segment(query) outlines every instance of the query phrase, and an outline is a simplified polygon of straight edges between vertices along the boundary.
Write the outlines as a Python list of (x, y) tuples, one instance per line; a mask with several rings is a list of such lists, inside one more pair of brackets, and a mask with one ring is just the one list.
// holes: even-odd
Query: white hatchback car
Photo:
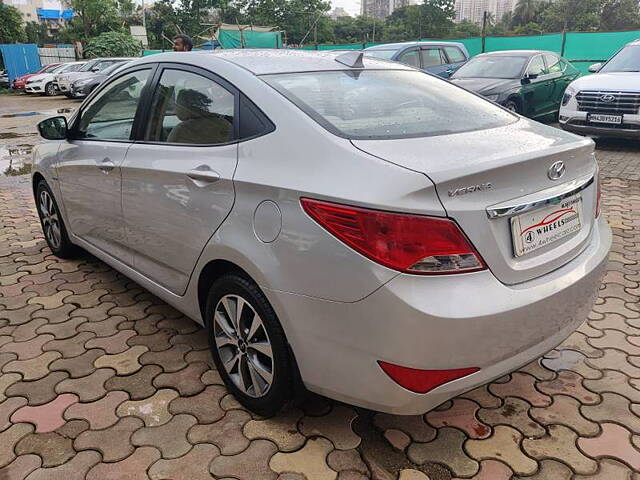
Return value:
[(640, 40), (636, 40), (623, 48), (604, 64), (596, 64), (591, 66), (589, 70), (597, 74), (579, 78), (570, 84), (565, 92), (559, 115), (560, 124), (563, 129), (576, 133), (597, 136), (620, 137), (640, 139)]
[(40, 93), (48, 96), (52, 96), (58, 93), (57, 85), (55, 80), (57, 75), (62, 73), (78, 71), (86, 62), (84, 61), (78, 61), (76, 62), (70, 62), (62, 64), (50, 72), (39, 74), (29, 78), (27, 81), (25, 89), (26, 93)]
[(57, 256), (71, 255), (76, 245), (86, 249), (208, 328), (212, 356), (225, 384), (245, 406), (265, 415), (283, 406), (299, 379), (308, 389), (350, 403), (387, 412), (413, 414), (425, 412), (453, 396), (512, 371), (554, 348), (584, 321), (596, 298), (611, 243), (611, 232), (599, 211), (598, 169), (592, 141), (528, 120), (446, 81), (395, 62), (364, 58), (357, 51), (344, 54), (291, 51), (236, 50), (219, 53), (166, 53), (133, 61), (91, 93), (68, 124), (63, 116), (43, 121), (38, 128), (49, 141), (35, 148), (33, 183), (35, 198), (47, 242)]

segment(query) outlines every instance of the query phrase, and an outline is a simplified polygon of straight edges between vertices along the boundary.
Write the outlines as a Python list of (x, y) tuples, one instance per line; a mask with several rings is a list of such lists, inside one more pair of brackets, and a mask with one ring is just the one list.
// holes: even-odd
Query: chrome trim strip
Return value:
[(568, 190), (562, 193), (531, 202), (525, 203), (508, 205), (504, 206), (487, 208), (487, 214), (490, 219), (508, 217), (516, 215), (548, 205), (557, 203), (565, 199), (575, 195), (584, 190), (594, 183), (596, 177), (592, 176), (586, 180), (578, 180), (571, 182), (567, 185)]

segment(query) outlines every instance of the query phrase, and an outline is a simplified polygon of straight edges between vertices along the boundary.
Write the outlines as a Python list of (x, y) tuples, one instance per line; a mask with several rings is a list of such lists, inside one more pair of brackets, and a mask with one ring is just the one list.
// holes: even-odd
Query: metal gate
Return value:
[(38, 53), (38, 48), (36, 44), (0, 44), (0, 53), (2, 54), (3, 62), (8, 73), (10, 85), (16, 77), (37, 71), (41, 66), (40, 59)]
[(75, 51), (74, 46), (62, 44), (54, 47), (50, 47), (48, 46), (38, 49), (40, 60), (42, 65), (45, 65), (53, 63), (62, 63), (76, 61)]

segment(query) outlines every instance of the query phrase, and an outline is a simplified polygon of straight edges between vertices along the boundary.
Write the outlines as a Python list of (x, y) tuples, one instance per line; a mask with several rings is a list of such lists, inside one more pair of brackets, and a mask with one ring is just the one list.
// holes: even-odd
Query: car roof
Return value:
[(506, 50), (502, 51), (487, 52), (477, 55), (480, 56), (526, 56), (530, 57), (539, 54), (552, 54), (558, 56), (558, 54), (554, 52), (550, 51), (542, 50)]
[(637, 39), (629, 43), (628, 45), (631, 45), (635, 46), (636, 45), (640, 45), (640, 38), (638, 39)]
[[(145, 57), (135, 63), (166, 62), (177, 62), (190, 64), (207, 68), (215, 68), (216, 63), (223, 61), (234, 64), (256, 75), (319, 71), (337, 71), (352, 70), (347, 66), (335, 60), (338, 56), (345, 55), (345, 52), (318, 51), (259, 49), (234, 49), (215, 52), (208, 51), (190, 52), (170, 52)], [(400, 70), (413, 70), (412, 68), (393, 62), (365, 57), (363, 58), (365, 69)]]
[(394, 50), (406, 47), (417, 46), (465, 46), (459, 42), (437, 41), (413, 41), (411, 42), (405, 42), (391, 43), (379, 45), (372, 46), (365, 49), (366, 50)]

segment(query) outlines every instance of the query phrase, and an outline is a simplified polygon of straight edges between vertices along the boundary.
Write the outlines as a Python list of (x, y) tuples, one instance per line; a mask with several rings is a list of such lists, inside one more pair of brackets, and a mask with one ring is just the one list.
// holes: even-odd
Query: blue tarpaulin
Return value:
[(74, 14), (72, 9), (61, 10), (55, 9), (48, 9), (38, 8), (37, 13), (40, 19), (49, 20), (61, 19), (68, 20), (72, 19)]
[(36, 44), (0, 44), (0, 53), (2, 54), (3, 62), (8, 73), (10, 84), (17, 77), (29, 73), (35, 72), (41, 68), (41, 64), (38, 52), (38, 48)]

